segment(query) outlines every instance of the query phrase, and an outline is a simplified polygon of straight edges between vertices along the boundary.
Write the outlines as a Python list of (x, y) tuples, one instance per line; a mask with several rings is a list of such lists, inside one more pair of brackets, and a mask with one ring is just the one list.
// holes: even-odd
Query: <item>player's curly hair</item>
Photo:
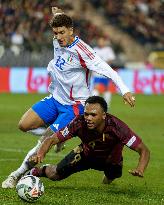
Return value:
[(65, 14), (59, 14), (55, 16), (51, 19), (49, 25), (50, 23), (51, 28), (53, 28), (65, 26), (66, 28), (70, 28), (72, 27), (73, 29), (73, 22), (72, 18), (68, 16)]
[(92, 96), (90, 97), (85, 101), (85, 106), (88, 102), (88, 104), (96, 104), (96, 103), (100, 104), (100, 105), (106, 114), (108, 107), (107, 102), (104, 100), (105, 99), (99, 96)]

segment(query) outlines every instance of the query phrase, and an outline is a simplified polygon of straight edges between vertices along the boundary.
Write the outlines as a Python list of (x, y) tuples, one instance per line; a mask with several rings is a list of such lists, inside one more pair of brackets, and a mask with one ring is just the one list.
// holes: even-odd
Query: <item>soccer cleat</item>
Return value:
[(14, 172), (10, 174), (7, 178), (7, 179), (2, 182), (2, 188), (6, 189), (7, 188), (15, 188), (16, 185), (19, 179), (18, 177), (14, 176)]
[(63, 150), (64, 148), (65, 150), (65, 147), (64, 142), (59, 142), (61, 143), (56, 144), (54, 148), (55, 153), (57, 153)]
[(25, 175), (31, 175), (39, 177), (40, 175), (40, 169), (37, 167), (35, 167), (33, 168), (26, 173)]

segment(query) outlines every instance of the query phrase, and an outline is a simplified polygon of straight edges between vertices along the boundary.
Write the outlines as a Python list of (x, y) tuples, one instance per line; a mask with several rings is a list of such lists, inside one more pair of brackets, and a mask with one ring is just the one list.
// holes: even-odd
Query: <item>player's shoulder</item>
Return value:
[(95, 58), (95, 51), (93, 50), (94, 49), (82, 40), (80, 38), (77, 44), (76, 43), (76, 48), (75, 48), (79, 55), (80, 54), (84, 59), (86, 58), (92, 60)]
[(107, 117), (106, 120), (108, 125), (116, 126), (114, 125), (119, 124), (123, 123), (123, 121), (117, 117), (111, 114), (107, 113)]
[(77, 44), (77, 45), (80, 49), (85, 50), (87, 49), (92, 51), (95, 52), (92, 47), (81, 39), (80, 38)]
[(74, 40), (67, 48), (71, 50), (77, 49), (75, 50), (79, 49), (83, 49), (82, 50), (85, 48), (92, 49), (87, 43), (82, 40), (79, 36), (75, 36), (74, 39)]
[(75, 35), (74, 40), (68, 47), (68, 49), (72, 49), (76, 48), (76, 46), (80, 40), (80, 39), (77, 35), (76, 37)]

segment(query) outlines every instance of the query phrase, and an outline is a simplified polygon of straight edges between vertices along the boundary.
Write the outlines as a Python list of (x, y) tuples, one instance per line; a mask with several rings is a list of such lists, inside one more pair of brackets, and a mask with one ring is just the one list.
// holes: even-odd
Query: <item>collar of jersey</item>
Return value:
[(74, 41), (73, 40), (72, 44), (68, 45), (67, 48), (71, 48), (75, 45), (77, 45), (75, 44), (79, 41), (79, 37), (77, 36), (75, 36)]

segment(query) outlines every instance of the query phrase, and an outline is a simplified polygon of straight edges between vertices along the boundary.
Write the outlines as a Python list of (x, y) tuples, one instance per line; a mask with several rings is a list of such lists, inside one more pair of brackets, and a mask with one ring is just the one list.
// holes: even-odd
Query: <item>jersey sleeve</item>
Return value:
[(116, 120), (115, 118), (115, 132), (117, 136), (122, 143), (128, 147), (132, 149), (135, 149), (142, 141), (140, 137), (132, 130), (128, 127), (128, 125), (123, 122), (117, 118)]
[(65, 127), (61, 129), (56, 133), (58, 138), (60, 141), (61, 142), (63, 142), (74, 137), (76, 137), (79, 129), (78, 122), (78, 117), (77, 117)]
[(112, 69), (105, 61), (101, 59), (91, 47), (86, 44), (82, 42), (80, 43), (78, 43), (78, 51), (81, 56), (81, 57), (84, 61), (85, 62), (88, 69), (93, 71), (97, 72), (97, 73), (112, 79), (112, 80), (119, 89), (122, 94), (123, 95), (128, 92), (130, 92), (128, 88), (124, 83), (121, 78), (117, 73), (117, 72)]

